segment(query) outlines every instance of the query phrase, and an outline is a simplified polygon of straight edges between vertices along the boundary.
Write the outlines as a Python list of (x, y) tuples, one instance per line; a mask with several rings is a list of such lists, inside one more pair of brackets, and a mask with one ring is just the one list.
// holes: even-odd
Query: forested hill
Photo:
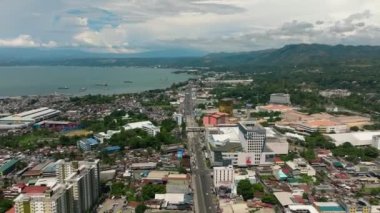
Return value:
[[(293, 45), (287, 45), (279, 49), (273, 49), (249, 52), (227, 53), (214, 53), (199, 57), (168, 57), (158, 54), (155, 58), (139, 57), (138, 55), (121, 57), (121, 55), (105, 54), (96, 54), (92, 53), (87, 55), (83, 52), (80, 53), (74, 52), (71, 58), (69, 53), (65, 52), (64, 57), (60, 58), (61, 54), (54, 54), (58, 57), (40, 58), (34, 58), (22, 59), (16, 57), (6, 60), (0, 55), (0, 65), (65, 65), (88, 66), (149, 66), (176, 67), (203, 67), (222, 68), (240, 70), (250, 70), (254, 71), (256, 67), (262, 70), (264, 66), (270, 69), (276, 66), (276, 68), (303, 65), (309, 66), (312, 65), (353, 65), (357, 66), (380, 65), (380, 46), (349, 46), (339, 45), (333, 46), (317, 44), (295, 44)], [(29, 54), (34, 51), (28, 50)], [(49, 52), (44, 51), (45, 55)]]
[(308, 65), (313, 64), (317, 65), (330, 64), (351, 64), (355, 65), (360, 64), (369, 64), (380, 63), (380, 46), (347, 46), (341, 45), (333, 46), (317, 44), (296, 44), (294, 45), (287, 45), (282, 48), (262, 51), (258, 51), (237, 53), (225, 53), (209, 54), (203, 58), (203, 62), (211, 65), (241, 66), (259, 66), (298, 65), (303, 64)]

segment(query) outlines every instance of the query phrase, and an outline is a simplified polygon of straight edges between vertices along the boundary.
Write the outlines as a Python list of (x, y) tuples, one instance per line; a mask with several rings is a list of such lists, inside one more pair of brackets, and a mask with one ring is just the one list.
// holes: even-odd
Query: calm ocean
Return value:
[(174, 69), (165, 69), (125, 67), (104, 67), (60, 66), (11, 66), (9, 67), (0, 67), (0, 96), (40, 95), (48, 95), (56, 92), (71, 95), (102, 94), (115, 94), (139, 92), (154, 89), (160, 89), (169, 87), (174, 83), (184, 81), (192, 77), (184, 73), (176, 74), (172, 73)]

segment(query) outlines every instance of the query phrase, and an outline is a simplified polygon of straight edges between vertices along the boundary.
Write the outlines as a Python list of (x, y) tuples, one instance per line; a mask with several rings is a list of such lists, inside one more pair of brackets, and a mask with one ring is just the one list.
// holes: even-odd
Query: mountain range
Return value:
[(27, 65), (31, 64), (72, 65), (101, 66), (113, 65), (122, 66), (154, 66), (158, 65), (170, 67), (197, 66), (222, 67), (288, 66), (302, 65), (347, 64), (380, 64), (380, 46), (350, 46), (338, 45), (334, 46), (319, 44), (291, 44), (281, 48), (247, 52), (227, 53), (216, 53), (206, 54), (202, 51), (182, 49), (176, 49), (134, 54), (91, 53), (69, 49), (56, 49), (48, 50), (24, 48), (25, 49), (5, 48), (0, 48), (0, 65)]

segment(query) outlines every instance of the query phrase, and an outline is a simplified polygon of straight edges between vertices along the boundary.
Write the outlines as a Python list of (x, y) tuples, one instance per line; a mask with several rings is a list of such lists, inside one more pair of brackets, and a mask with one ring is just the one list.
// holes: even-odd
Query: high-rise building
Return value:
[(70, 161), (59, 160), (57, 163), (57, 174), (58, 182), (67, 184), (67, 189), (73, 198), (73, 204), (74, 212), (85, 212), (91, 209), (96, 203), (99, 197), (100, 193), (99, 170), (99, 160), (87, 161)]
[(58, 160), (56, 163), (56, 174), (57, 180), (50, 186), (40, 185), (42, 186), (29, 186), (25, 187), (20, 195), (14, 200), (16, 213), (67, 213), (65, 212), (74, 213), (90, 212), (98, 201), (100, 193), (99, 171), (99, 160), (81, 161), (72, 161)]
[(247, 165), (256, 165), (260, 163), (261, 157), (265, 147), (266, 135), (266, 130), (259, 124), (255, 122), (249, 121), (244, 121), (246, 122), (241, 122), (238, 124), (239, 130), (239, 137), (242, 144), (243, 151), (250, 154), (245, 156), (245, 161)]
[(72, 198), (70, 195), (68, 190), (66, 190), (66, 186), (62, 184), (58, 184), (57, 186), (53, 187), (53, 189), (49, 189), (48, 187), (40, 186), (27, 186), (24, 190), (14, 201), (15, 205), (14, 205), (16, 213), (60, 213), (73, 212), (72, 203)]
[(230, 165), (226, 167), (214, 167), (213, 170), (213, 178), (214, 186), (217, 187), (222, 186), (226, 186), (231, 187), (232, 183), (233, 185), (234, 177), (234, 170), (232, 165)]

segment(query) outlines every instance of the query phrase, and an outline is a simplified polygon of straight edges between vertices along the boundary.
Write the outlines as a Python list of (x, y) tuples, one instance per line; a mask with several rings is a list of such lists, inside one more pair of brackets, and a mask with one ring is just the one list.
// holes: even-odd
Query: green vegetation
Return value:
[(148, 208), (148, 207), (142, 204), (141, 204), (137, 206), (135, 210), (135, 213), (144, 213)]
[(5, 212), (13, 206), (13, 202), (12, 200), (4, 199), (0, 199), (0, 212)]
[(296, 158), (298, 157), (298, 156), (297, 152), (290, 152), (286, 155), (282, 155), (281, 154), (280, 159), (285, 162), (287, 161), (291, 161)]
[(260, 184), (259, 183), (251, 184), (249, 180), (247, 179), (239, 181), (237, 188), (237, 194), (242, 196), (244, 200), (252, 199), (254, 197), (254, 193), (257, 192), (264, 192), (264, 187)]
[(126, 194), (126, 189), (127, 189), (124, 183), (120, 182), (114, 182), (116, 183), (112, 183), (111, 190), (111, 192), (110, 190), (111, 195), (116, 196), (121, 196)]
[(273, 194), (266, 194), (262, 197), (261, 201), (265, 203), (268, 203), (274, 205), (278, 203), (278, 202), (276, 198)]
[(158, 133), (155, 137), (148, 135), (148, 133), (140, 129), (126, 130), (126, 131), (122, 129), (120, 134), (114, 134), (109, 141), (110, 146), (111, 145), (116, 145), (122, 147), (128, 147), (132, 149), (142, 148), (146, 148), (151, 147), (157, 150), (159, 150), (162, 144), (171, 144), (177, 141), (170, 133), (164, 132)]
[(143, 200), (149, 200), (154, 198), (156, 193), (158, 194), (162, 194), (167, 192), (166, 191), (165, 185), (151, 184), (147, 184), (142, 187), (142, 193), (141, 195)]
[(58, 139), (58, 135), (55, 133), (44, 129), (40, 129), (38, 130), (34, 130), (30, 133), (29, 133), (22, 135), (13, 135), (11, 134), (0, 138), (0, 147), (4, 148), (6, 147), (14, 149), (23, 150), (30, 150), (32, 151), (42, 147), (47, 146), (56, 147), (60, 142)]
[(327, 149), (333, 149), (335, 148), (335, 144), (327, 140), (321, 133), (318, 132), (314, 132), (316, 133), (313, 133), (309, 136), (305, 137), (306, 143), (305, 143), (308, 148), (318, 148), (316, 147)]
[(332, 150), (334, 156), (343, 157), (347, 160), (351, 162), (355, 162), (356, 163), (360, 161), (360, 160), (365, 161), (370, 161), (378, 157), (379, 156), (379, 152), (376, 148), (372, 147), (368, 147), (360, 148), (352, 146), (350, 143), (346, 142)]
[(81, 106), (85, 105), (102, 104), (107, 104), (114, 101), (115, 100), (117, 96), (96, 95), (95, 95), (85, 95), (87, 96), (77, 97), (71, 97), (70, 100), (72, 102), (76, 105)]
[(316, 157), (315, 153), (313, 149), (308, 148), (306, 151), (301, 152), (301, 156), (308, 161), (311, 161), (316, 159)]
[(177, 122), (172, 119), (166, 119), (161, 122), (160, 131), (162, 132), (166, 132), (168, 133), (175, 129), (177, 126)]
[(307, 175), (303, 174), (301, 174), (299, 180), (300, 184), (301, 183), (313, 184), (314, 181), (313, 178)]
[(237, 186), (237, 194), (242, 196), (244, 200), (252, 199), (254, 194), (252, 185), (248, 179), (244, 179), (246, 180), (240, 180)]

